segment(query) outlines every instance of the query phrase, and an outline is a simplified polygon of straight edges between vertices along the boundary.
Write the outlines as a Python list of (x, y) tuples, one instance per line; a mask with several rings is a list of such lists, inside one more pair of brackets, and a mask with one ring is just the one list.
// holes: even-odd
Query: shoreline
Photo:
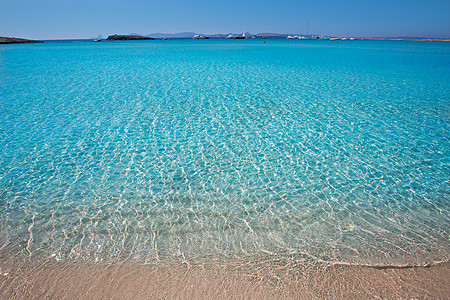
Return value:
[(351, 265), (331, 265), (320, 263), (300, 263), (288, 264), (284, 259), (243, 263), (215, 262), (193, 264), (183, 263), (159, 263), (145, 264), (123, 263), (106, 264), (84, 263), (12, 263), (0, 262), (0, 298), (19, 299), (98, 299), (102, 298), (135, 299), (145, 299), (152, 298), (165, 299), (180, 298), (184, 299), (243, 298), (249, 299), (324, 298), (344, 299), (353, 298), (422, 298), (445, 299), (450, 292), (450, 262), (445, 262), (430, 266), (402, 268), (379, 268)]

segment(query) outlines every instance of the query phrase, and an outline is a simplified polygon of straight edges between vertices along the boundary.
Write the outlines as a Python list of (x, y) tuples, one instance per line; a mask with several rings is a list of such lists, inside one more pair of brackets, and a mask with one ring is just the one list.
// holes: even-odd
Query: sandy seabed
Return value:
[(450, 299), (450, 261), (426, 267), (376, 267), (345, 265), (329, 265), (321, 263), (294, 263), (281, 260), (269, 260), (249, 263), (220, 262), (191, 264), (181, 263), (132, 264), (128, 263), (116, 264), (19, 263), (0, 262), (0, 299), (7, 299), (369, 299), (373, 298), (392, 299)]

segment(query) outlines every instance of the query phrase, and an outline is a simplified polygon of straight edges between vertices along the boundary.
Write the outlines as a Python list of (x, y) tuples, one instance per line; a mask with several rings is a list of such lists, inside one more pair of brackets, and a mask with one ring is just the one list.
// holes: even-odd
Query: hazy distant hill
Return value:
[(272, 33), (258, 33), (257, 36), (261, 36), (276, 37), (284, 37), (288, 36), (288, 34)]
[(398, 36), (396, 37), (373, 37), (371, 38), (378, 39), (385, 39), (389, 40), (394, 39), (411, 40), (446, 40), (450, 38), (445, 38), (427, 37), (420, 37), (402, 36)]
[[(210, 37), (221, 38), (225, 38), (230, 35), (238, 36), (242, 36), (243, 33), (230, 33), (232, 32), (224, 34), (220, 33), (208, 35)], [(248, 37), (254, 37), (255, 35), (249, 32), (245, 32), (244, 35)]]
[[(208, 37), (217, 38), (226, 38), (229, 34), (236, 35), (242, 35), (242, 33), (225, 33), (227, 34), (221, 33), (211, 34), (207, 34), (192, 32), (182, 32), (178, 33), (173, 33), (175, 34), (169, 33), (152, 33), (144, 36), (155, 38), (192, 38), (196, 35), (203, 35)], [(253, 36), (255, 35), (248, 32), (245, 33), (246, 36)]]
[(197, 34), (194, 32), (182, 32), (180, 33), (173, 33), (175, 34), (167, 33), (153, 33), (146, 35), (147, 37), (158, 38), (192, 38)]

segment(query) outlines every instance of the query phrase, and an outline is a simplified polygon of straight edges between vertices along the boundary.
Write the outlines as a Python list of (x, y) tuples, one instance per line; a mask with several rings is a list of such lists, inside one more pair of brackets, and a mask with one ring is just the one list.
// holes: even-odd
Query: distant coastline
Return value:
[(251, 34), (247, 32), (242, 34), (235, 34), (231, 33), (227, 34), (198, 34), (194, 32), (183, 32), (174, 34), (164, 33), (156, 33), (145, 35), (134, 34), (122, 35), (113, 34), (106, 38), (70, 39), (34, 40), (11, 37), (0, 37), (0, 44), (13, 44), (36, 43), (53, 42), (76, 41), (83, 41), (87, 42), (94, 41), (131, 41), (154, 40), (165, 40), (172, 39), (176, 40), (187, 39), (195, 39), (196, 36), (201, 36), (207, 39), (226, 39), (231, 37), (229, 36), (239, 36), (239, 39), (290, 39), (313, 40), (329, 40), (333, 41), (348, 40), (399, 41), (413, 41), (436, 42), (450, 42), (450, 39), (440, 38), (428, 38), (406, 37), (339, 37), (320, 35), (304, 35), (300, 34), (296, 35), (292, 34), (266, 33)]
[(154, 40), (154, 38), (137, 35), (118, 35), (114, 34), (116, 35), (111, 35), (105, 40)]
[(33, 43), (42, 43), (42, 41), (32, 40), (20, 38), (10, 37), (0, 37), (0, 44), (16, 44)]
[(393, 41), (427, 41), (446, 42), (450, 42), (450, 39), (441, 39), (419, 38), (361, 38), (358, 40), (368, 40)]

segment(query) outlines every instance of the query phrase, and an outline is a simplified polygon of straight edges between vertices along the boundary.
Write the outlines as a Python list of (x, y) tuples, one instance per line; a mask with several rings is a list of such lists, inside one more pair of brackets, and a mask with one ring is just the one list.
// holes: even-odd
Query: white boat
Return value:
[(231, 34), (227, 36), (227, 39), (243, 39), (247, 38), (247, 37), (244, 32), (241, 37), (241, 35), (235, 35)]
[(198, 39), (196, 40), (203, 39), (207, 39), (210, 37), (204, 37), (206, 36), (195, 34), (197, 35), (194, 35), (193, 39)]

